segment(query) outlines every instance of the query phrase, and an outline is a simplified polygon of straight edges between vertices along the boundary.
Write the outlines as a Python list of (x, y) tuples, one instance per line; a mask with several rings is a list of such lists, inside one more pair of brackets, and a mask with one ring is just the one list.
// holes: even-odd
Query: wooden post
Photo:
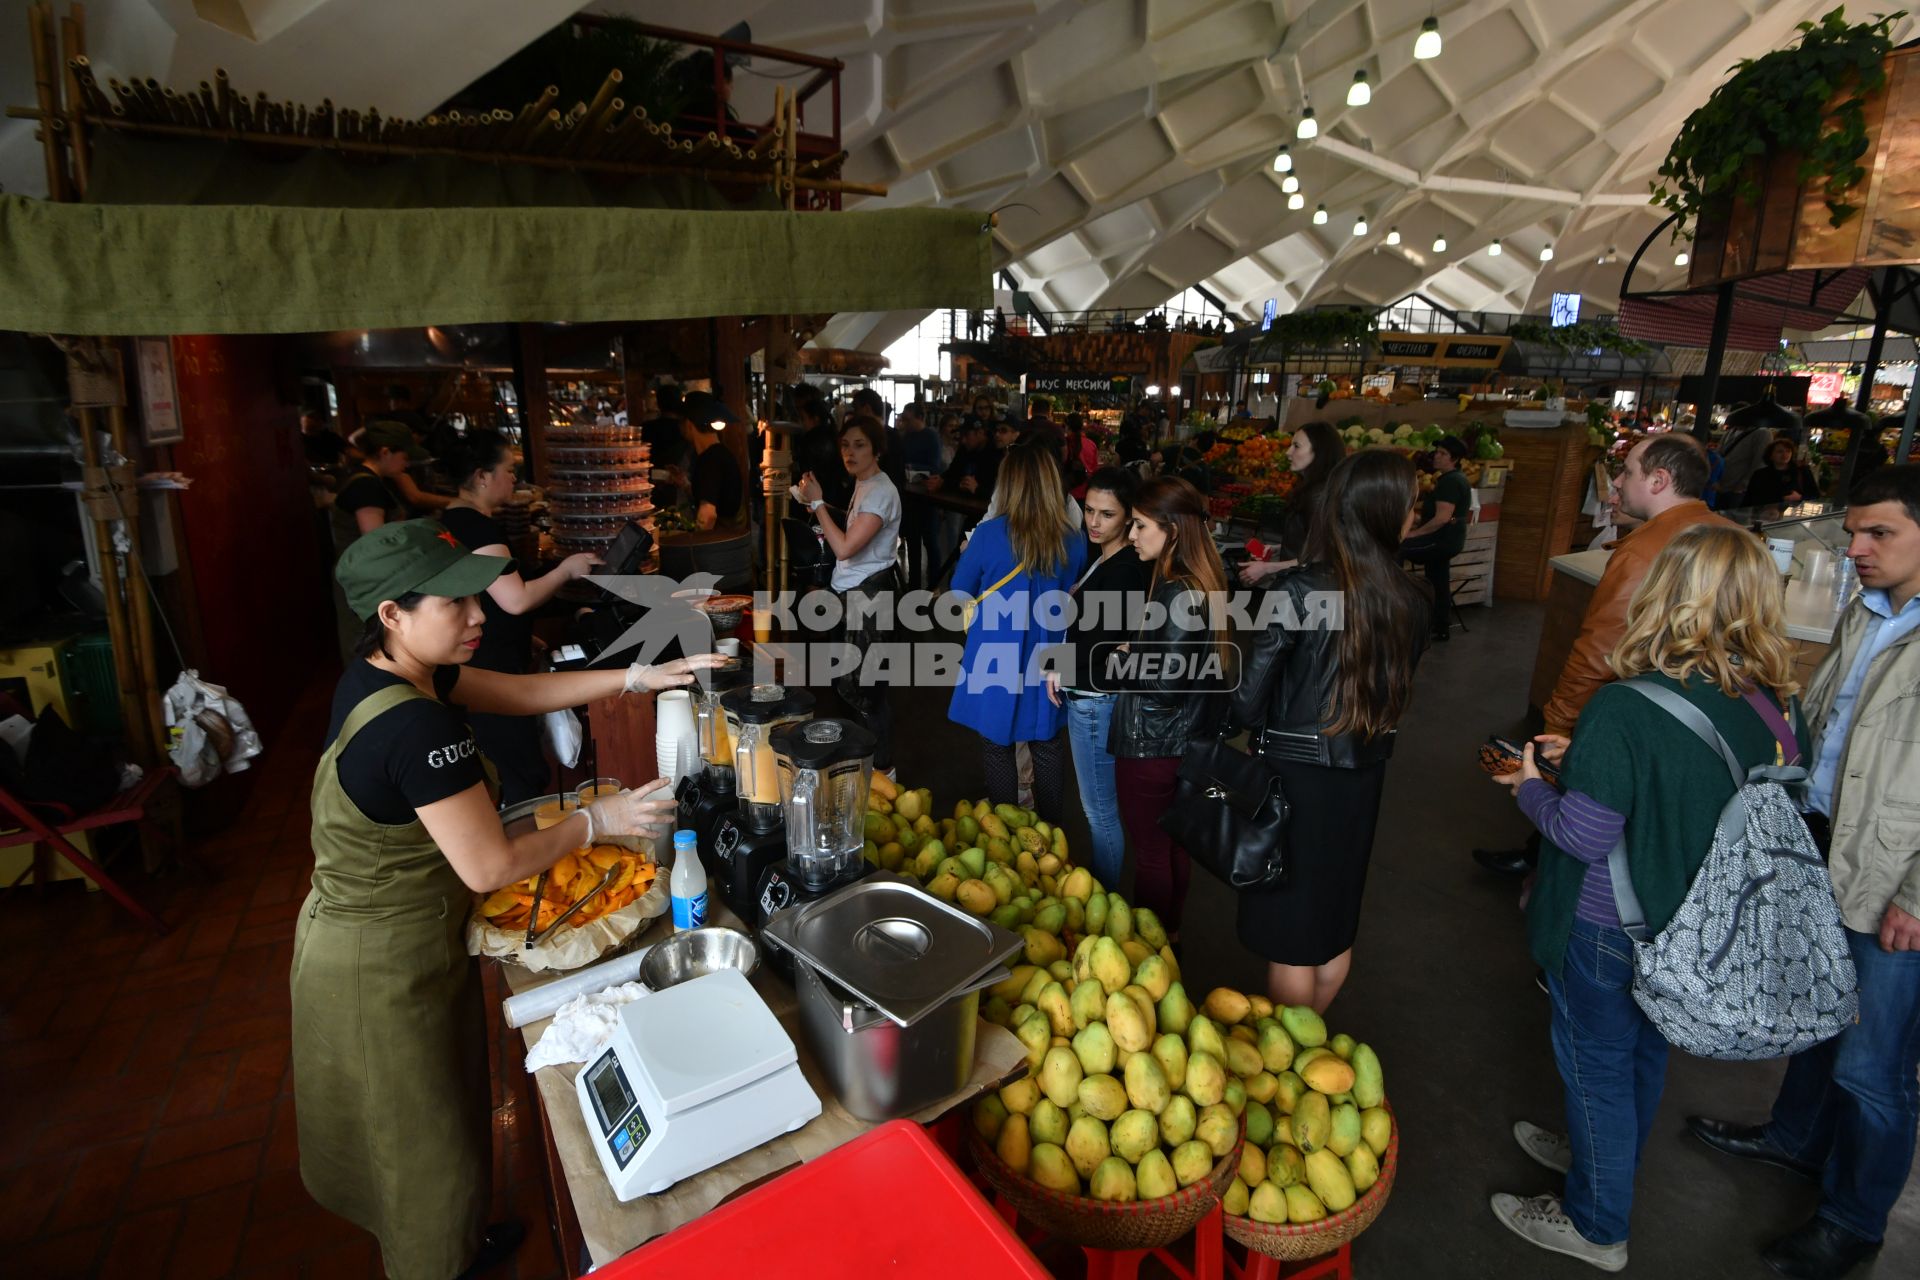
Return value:
[(101, 461), (97, 438), (98, 418), (92, 407), (76, 407), (85, 465), (86, 501), (101, 561), (102, 593), (106, 604), (109, 638), (114, 660), (121, 713), (129, 750), (139, 764), (151, 763), (152, 736), (146, 723), (147, 703), (141, 691), (141, 679), (121, 586), (113, 540), (113, 505), (105, 490), (110, 481)]
[(522, 323), (513, 328), (514, 379), (521, 404), (524, 425), (523, 454), (532, 482), (544, 487), (549, 480), (546, 453), (546, 438), (550, 411), (543, 335), (538, 324)]
[[(126, 579), (130, 629), (142, 686), (137, 693), (146, 711), (148, 731), (157, 753), (164, 754), (168, 746), (160, 700), (161, 681), (152, 601), (142, 549), (138, 491), (130, 487), (119, 493), (129, 544), (129, 572)], [(137, 446), (133, 441), (128, 426), (123, 392), (123, 404), (108, 406), (107, 417), (114, 449), (132, 464)], [(116, 365), (123, 367), (118, 351), (110, 348)]]
[(39, 113), (39, 126), (46, 169), (49, 199), (57, 202), (66, 201), (70, 195), (60, 141), (62, 118), (51, 6), (36, 0), (27, 10), (30, 43)]
[(75, 196), (84, 199), (90, 174), (90, 148), (84, 121), (84, 100), (73, 65), (75, 59), (85, 57), (84, 21), (85, 13), (83, 4), (74, 3), (68, 16), (59, 20), (62, 54), (60, 65), (62, 69), (67, 111), (66, 118), (73, 158), (73, 181)]

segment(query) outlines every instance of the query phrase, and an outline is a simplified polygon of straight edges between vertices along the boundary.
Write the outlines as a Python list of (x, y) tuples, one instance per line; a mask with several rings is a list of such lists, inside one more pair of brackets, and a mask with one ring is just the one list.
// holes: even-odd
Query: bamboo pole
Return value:
[(28, 9), (28, 24), (37, 100), (40, 116), (39, 124), (50, 200), (64, 202), (70, 195), (61, 149), (61, 116), (49, 6), (36, 0)]
[[(145, 713), (148, 738), (157, 754), (164, 754), (167, 746), (160, 703), (161, 680), (151, 597), (147, 588), (137, 490), (130, 489), (120, 495), (129, 546), (129, 571), (125, 578), (135, 662), (142, 682), (137, 694)], [(115, 349), (111, 353), (122, 384), (121, 404), (109, 406), (107, 412), (110, 435), (116, 451), (131, 462), (135, 456), (125, 408), (124, 366)]]
[[(134, 655), (126, 602), (122, 595), (110, 517), (98, 504), (88, 501), (101, 567), (110, 646), (113, 654), (120, 708), (129, 748), (141, 764), (150, 763), (149, 746), (152, 740), (146, 721), (146, 701), (140, 694), (140, 674)], [(88, 486), (106, 483), (100, 460), (96, 409), (76, 406)]]
[(90, 147), (84, 124), (84, 97), (73, 62), (85, 52), (80, 25), (84, 12), (81, 6), (75, 4), (73, 13), (59, 20), (62, 52), (60, 63), (64, 71), (64, 93), (67, 112), (66, 121), (73, 162), (73, 183), (76, 196), (83, 199), (89, 183), (91, 164)]

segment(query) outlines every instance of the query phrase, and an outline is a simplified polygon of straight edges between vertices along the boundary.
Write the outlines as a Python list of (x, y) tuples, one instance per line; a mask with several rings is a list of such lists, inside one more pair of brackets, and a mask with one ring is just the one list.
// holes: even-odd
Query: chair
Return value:
[[(161, 786), (174, 778), (178, 772), (170, 765), (150, 769), (138, 783), (115, 796), (93, 812), (48, 823), (24, 800), (0, 786), (0, 811), (20, 824), (20, 830), (0, 832), (0, 849), (29, 843), (36, 846), (33, 862), (20, 879), (32, 878), (44, 883), (47, 877), (46, 859), (50, 851), (66, 860), (144, 924), (164, 935), (170, 928), (165, 921), (142, 904), (100, 866), (66, 839), (67, 834), (135, 823), (144, 837), (152, 841), (160, 835), (149, 811)], [(39, 806), (44, 809), (65, 806)]]

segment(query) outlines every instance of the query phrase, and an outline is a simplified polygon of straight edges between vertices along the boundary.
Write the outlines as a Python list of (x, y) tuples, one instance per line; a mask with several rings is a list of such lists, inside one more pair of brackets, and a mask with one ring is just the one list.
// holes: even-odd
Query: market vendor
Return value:
[[(343, 481), (331, 507), (331, 528), (335, 562), (361, 537), (387, 524), (408, 519), (406, 504), (394, 480), (405, 472), (411, 461), (428, 456), (402, 423), (375, 420), (356, 434), (357, 445), (363, 456), (362, 465)], [(363, 627), (336, 581), (334, 592), (340, 656), (343, 662), (350, 661), (354, 644)]]
[(473, 895), (497, 890), (549, 867), (567, 852), (608, 834), (658, 835), (673, 823), (674, 801), (641, 801), (665, 780), (597, 800), (553, 827), (510, 837), (497, 817), (491, 775), (460, 709), (527, 717), (626, 692), (651, 692), (691, 683), (695, 671), (719, 664), (714, 654), (614, 671), (513, 675), (466, 666), (480, 643), (483, 614), (477, 599), (509, 566), (507, 558), (471, 554), (437, 521), (417, 520), (380, 525), (347, 548), (335, 575), (364, 630), (335, 694), (329, 738), (312, 789), (313, 886), (298, 917), (291, 975), (293, 1064), (302, 1181), (318, 1203), (379, 1237), (386, 1273), (397, 1280), (441, 1280), (482, 1270), (509, 1254), (525, 1233), (516, 1223), (487, 1224), (491, 1167), (487, 1046), (477, 962), (466, 954), (465, 927)]
[(1430, 640), (1444, 643), (1449, 637), (1452, 613), (1451, 562), (1464, 548), (1472, 501), (1472, 488), (1459, 468), (1470, 450), (1458, 437), (1449, 435), (1439, 442), (1432, 455), (1434, 469), (1438, 473), (1436, 483), (1423, 499), (1421, 523), (1410, 532), (1400, 548), (1403, 559), (1423, 566), (1433, 596), (1429, 630)]
[(728, 425), (738, 425), (741, 420), (719, 397), (697, 390), (681, 401), (682, 435), (693, 455), (690, 484), (696, 529), (705, 530), (737, 528), (746, 522), (743, 506), (744, 484), (738, 462), (729, 449), (722, 446), (721, 433)]

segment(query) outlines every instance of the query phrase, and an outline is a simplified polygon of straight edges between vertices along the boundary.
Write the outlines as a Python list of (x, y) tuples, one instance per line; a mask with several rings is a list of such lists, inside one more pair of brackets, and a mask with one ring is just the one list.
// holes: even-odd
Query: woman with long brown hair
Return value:
[(994, 803), (1016, 804), (1019, 784), (1015, 745), (1028, 743), (1033, 765), (1035, 806), (1042, 815), (1057, 819), (1062, 813), (1065, 753), (1060, 738), (1064, 713), (1051, 701), (1037, 655), (1064, 640), (1064, 617), (1047, 599), (1063, 600), (1085, 566), (1086, 541), (1071, 532), (1056, 453), (1048, 447), (1029, 444), (1011, 448), (1000, 467), (995, 495), (1003, 513), (984, 520), (975, 528), (953, 572), (952, 590), (978, 602), (966, 634), (961, 673), (950, 701), (949, 718), (981, 736), (989, 796)]
[(1169, 935), (1178, 935), (1190, 876), (1189, 856), (1160, 828), (1159, 819), (1173, 800), (1178, 766), (1191, 740), (1216, 726), (1221, 710), (1217, 694), (1225, 688), (1234, 658), (1226, 633), (1227, 576), (1209, 532), (1207, 501), (1188, 480), (1159, 477), (1142, 485), (1134, 497), (1130, 534), (1133, 549), (1153, 570), (1142, 621), (1123, 652), (1096, 654), (1097, 678), (1120, 691), (1113, 710), (1109, 741), (1123, 822), (1136, 854), (1134, 893), (1135, 903), (1155, 911)]
[(1278, 776), (1292, 811), (1285, 836), (1291, 876), (1284, 888), (1240, 894), (1237, 927), (1242, 944), (1269, 961), (1268, 993), (1276, 1003), (1303, 1004), (1324, 1012), (1349, 972), (1383, 784), (1397, 726), (1408, 705), (1429, 600), (1398, 564), (1398, 545), (1413, 519), (1417, 483), (1412, 463), (1397, 453), (1368, 450), (1344, 459), (1328, 477), (1301, 565), (1270, 578), (1271, 592), (1286, 598), (1278, 616), (1247, 647), (1244, 672), (1232, 699), (1231, 722), (1250, 729), (1250, 746)]
[(1240, 582), (1250, 586), (1257, 585), (1277, 572), (1300, 563), (1328, 477), (1348, 452), (1338, 430), (1327, 421), (1310, 421), (1293, 430), (1286, 454), (1291, 472), (1299, 478), (1287, 500), (1281, 524), (1276, 559), (1249, 562), (1240, 569)]
[(1548, 974), (1553, 1052), (1564, 1082), (1565, 1135), (1522, 1121), (1513, 1126), (1517, 1142), (1535, 1160), (1567, 1172), (1563, 1196), (1492, 1196), (1492, 1210), (1505, 1225), (1537, 1246), (1616, 1271), (1625, 1267), (1635, 1173), (1663, 1090), (1668, 1044), (1633, 999), (1634, 945), (1622, 927), (1608, 862), (1615, 845), (1624, 845), (1627, 874), (1650, 932), (1657, 934), (1673, 920), (1706, 858), (1724, 807), (1735, 792), (1727, 761), (1670, 711), (1622, 681), (1658, 686), (1706, 716), (1744, 772), (1758, 765), (1792, 765), (1809, 757), (1806, 726), (1796, 699), (1795, 644), (1786, 631), (1778, 572), (1762, 542), (1735, 525), (1716, 523), (1685, 528), (1657, 555), (1630, 605), (1625, 633), (1608, 661), (1620, 680), (1599, 689), (1582, 710), (1573, 738), (1539, 738), (1545, 756), (1563, 761), (1560, 792), (1541, 778), (1529, 743), (1521, 770), (1497, 780), (1513, 787), (1520, 807), (1546, 838), (1527, 914), (1532, 955)]

